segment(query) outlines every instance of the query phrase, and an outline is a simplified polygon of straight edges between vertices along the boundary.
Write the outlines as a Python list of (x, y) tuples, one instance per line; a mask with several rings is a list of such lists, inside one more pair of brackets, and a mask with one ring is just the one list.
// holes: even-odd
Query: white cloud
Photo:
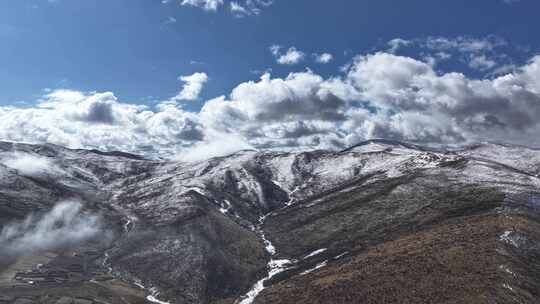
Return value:
[(435, 57), (439, 60), (448, 60), (452, 58), (452, 55), (446, 52), (437, 52), (436, 54), (435, 52)]
[(504, 65), (509, 66), (514, 65), (509, 56), (505, 54), (509, 46), (508, 42), (504, 39), (498, 36), (490, 35), (492, 36), (482, 37), (459, 36), (451, 38), (445, 37), (430, 37), (418, 39), (407, 40), (399, 38), (393, 39), (387, 42), (388, 47), (385, 52), (395, 54), (404, 47), (409, 47), (409, 49), (417, 52), (424, 60), (434, 67), (441, 62), (454, 58), (466, 64), (471, 68), (481, 72), (486, 72), (486, 76), (490, 74), (497, 74), (492, 71)]
[(120, 114), (116, 112), (117, 100), (113, 93), (109, 92), (101, 93), (95, 93), (91, 95), (86, 95), (81, 92), (69, 90), (55, 90), (45, 95), (38, 104), (38, 107), (42, 109), (56, 110), (58, 114), (74, 120), (79, 121), (103, 124), (113, 124)]
[(165, 24), (173, 24), (177, 22), (177, 19), (171, 16), (170, 16), (165, 20)]
[(58, 204), (50, 211), (40, 216), (30, 215), (24, 220), (20, 222), (10, 223), (4, 226), (0, 232), (0, 257), (11, 256), (28, 255), (38, 251), (52, 250), (60, 248), (63, 246), (75, 244), (91, 239), (99, 235), (101, 238), (109, 236), (104, 232), (102, 220), (99, 216), (84, 212), (82, 204), (78, 202), (65, 201)]
[(16, 170), (22, 175), (34, 177), (37, 177), (45, 175), (52, 175), (63, 171), (53, 163), (53, 161), (48, 158), (40, 156), (30, 154), (22, 153), (10, 153), (2, 156), (1, 163), (8, 167)]
[(495, 36), (491, 36), (483, 38), (476, 38), (463, 36), (459, 36), (454, 38), (440, 37), (429, 37), (424, 41), (422, 41), (424, 47), (429, 49), (441, 51), (456, 50), (462, 52), (480, 52), (491, 51), (498, 47), (507, 45), (507, 42), (503, 39), (499, 37)]
[(413, 42), (411, 41), (399, 38), (396, 38), (391, 40), (387, 43), (389, 47), (388, 52), (392, 53), (396, 53), (400, 48), (408, 46), (412, 44)]
[[(387, 117), (382, 124), (385, 128), (380, 128), (380, 134), (388, 136), (401, 137), (405, 139), (433, 142), (438, 141), (454, 142), (491, 139), (516, 142), (528, 138), (529, 144), (539, 142), (532, 134), (538, 131), (539, 123), (536, 118), (540, 113), (540, 98), (538, 81), (527, 75), (540, 75), (540, 70), (535, 67), (539, 65), (540, 57), (535, 57), (518, 72), (493, 79), (476, 80), (459, 73), (450, 73), (438, 75), (428, 64), (409, 58), (379, 53), (372, 55), (358, 57), (348, 76), (365, 100), (370, 100), (373, 106), (380, 108), (380, 113), (385, 113)], [(411, 132), (420, 128), (424, 132)]]
[(503, 58), (507, 56), (504, 53), (505, 49), (509, 46), (508, 42), (499, 36), (491, 35), (486, 37), (481, 37), (459, 36), (450, 38), (448, 37), (431, 37), (408, 40), (397, 38), (391, 40), (386, 43), (387, 48), (384, 51), (388, 53), (396, 54), (401, 49), (405, 47), (414, 48), (417, 53), (421, 54), (423, 58), (430, 58), (436, 62), (442, 60), (447, 60), (453, 57), (464, 57), (470, 60), (484, 55), (486, 60), (488, 56), (495, 58)]
[(249, 4), (247, 5), (254, 4), (264, 7), (268, 7), (271, 6), (274, 2), (274, 0), (246, 0), (246, 4), (247, 3)]
[(230, 10), (233, 15), (237, 17), (251, 16), (260, 14), (264, 8), (271, 6), (274, 2), (271, 0), (245, 0), (242, 5), (239, 1), (230, 1)]
[[(267, 8), (273, 4), (273, 0), (239, 0), (235, 1), (228, 1), (228, 7), (230, 11), (235, 17), (254, 16), (261, 14), (263, 10)], [(226, 5), (226, 2), (223, 0), (181, 0), (180, 4), (183, 6), (188, 6), (200, 8), (206, 11), (210, 11), (214, 12), (220, 10), (220, 8)], [(170, 0), (162, 0), (162, 4), (167, 4), (171, 2)]]
[(202, 73), (198, 72), (188, 76), (182, 76), (178, 79), (184, 82), (183, 88), (179, 94), (173, 98), (173, 101), (188, 100), (190, 101), (198, 99), (204, 85), (209, 79), (206, 73)]
[(482, 55), (475, 55), (471, 56), (469, 63), (469, 66), (474, 69), (481, 71), (484, 71), (489, 70), (493, 68), (497, 65), (497, 62), (489, 58), (485, 55), (481, 54)]
[[(172, 103), (162, 103), (154, 110), (119, 101), (112, 92), (100, 93), (59, 90), (46, 93), (35, 107), (0, 107), (0, 140), (35, 142), (49, 142), (77, 148), (95, 148), (142, 153), (169, 155), (179, 153), (179, 159), (189, 160), (232, 152), (237, 148), (278, 149), (341, 148), (369, 138), (378, 137), (429, 143), (464, 143), (481, 140), (495, 140), (539, 146), (540, 118), (540, 56), (534, 57), (526, 64), (512, 67), (499, 77), (494, 74), (484, 78), (471, 78), (462, 73), (437, 71), (431, 62), (384, 52), (356, 56), (343, 74), (327, 78), (309, 70), (292, 73), (283, 78), (274, 78), (267, 72), (258, 80), (240, 83), (229, 94), (207, 101), (199, 113), (188, 112)], [(270, 50), (281, 57), (281, 48), (275, 47)], [(498, 63), (490, 71), (504, 67)], [(446, 50), (437, 50), (433, 53), (446, 54)], [(484, 51), (475, 51), (474, 55), (481, 56)], [(223, 143), (225, 139), (234, 143), (230, 145)], [(200, 94), (196, 92), (188, 95), (192, 97)]]
[(161, 104), (156, 111), (150, 111), (145, 107), (127, 103), (119, 102), (113, 93), (109, 92), (101, 93), (60, 90), (49, 93), (42, 98), (37, 106), (28, 108), (8, 107), (0, 107), (0, 140), (37, 143), (42, 142), (53, 143), (74, 148), (96, 148), (106, 150), (138, 151), (139, 154), (147, 151), (151, 153), (161, 151), (160, 153), (167, 154), (181, 149), (203, 139), (204, 135), (202, 127), (196, 114), (187, 112), (172, 105)]
[(182, 151), (175, 156), (177, 160), (185, 162), (193, 162), (208, 159), (214, 157), (225, 156), (243, 150), (254, 149), (246, 140), (237, 134), (231, 133), (226, 133), (212, 132), (205, 141), (196, 144)]
[(416, 85), (418, 76), (435, 77), (435, 73), (429, 64), (408, 57), (398, 56), (387, 53), (377, 53), (370, 55), (356, 57), (354, 63), (349, 72), (348, 78), (360, 89), (366, 99), (372, 101), (379, 101), (384, 100), (395, 104), (410, 102), (406, 93)]
[(322, 64), (326, 64), (332, 61), (334, 57), (333, 56), (332, 54), (328, 53), (323, 53), (321, 54), (314, 54), (315, 60), (317, 62)]
[(219, 7), (220, 7), (224, 4), (224, 0), (182, 0), (181, 5), (186, 6), (191, 6), (201, 8), (208, 11), (217, 11)]
[(497, 67), (492, 70), (489, 75), (493, 76), (497, 76), (514, 73), (519, 69), (516, 65), (512, 64), (505, 64)]
[(281, 51), (282, 47), (278, 45), (271, 45), (269, 49), (272, 54), (274, 57), (278, 57)]
[(263, 75), (259, 81), (252, 81), (240, 84), (232, 92), (229, 99), (223, 97), (217, 98), (207, 102), (201, 111), (200, 116), (205, 125), (213, 129), (224, 130), (231, 133), (239, 133), (243, 138), (247, 138), (250, 144), (258, 148), (279, 148), (318, 145), (325, 147), (336, 146), (332, 142), (336, 136), (337, 125), (345, 119), (345, 113), (347, 106), (345, 99), (353, 96), (350, 87), (338, 80), (325, 80), (311, 71), (297, 73), (293, 73), (284, 79), (273, 78), (268, 74)]
[(344, 102), (332, 95), (340, 93), (332, 88), (333, 84), (325, 81), (322, 77), (308, 71), (299, 73), (293, 73), (284, 79), (272, 79), (269, 74), (264, 74), (258, 82), (251, 81), (243, 83), (234, 88), (230, 96), (230, 100), (219, 98), (207, 102), (201, 112), (202, 117), (206, 119), (208, 114), (212, 115), (210, 121), (226, 125), (240, 119), (246, 121), (254, 122), (273, 121), (293, 121), (303, 118), (313, 117), (317, 119), (324, 117), (331, 119), (340, 115), (339, 111)]
[(277, 45), (274, 45), (270, 47), (271, 54), (272, 53), (276, 59), (277, 63), (284, 65), (292, 65), (297, 64), (304, 60), (305, 56), (305, 53), (296, 49), (296, 47), (290, 47), (285, 53), (281, 52), (282, 47)]
[(234, 2), (234, 1), (230, 3), (230, 9), (232, 13), (238, 16), (251, 15), (251, 12), (246, 8), (237, 2)]
[[(535, 58), (516, 73), (493, 79), (475, 80), (458, 73), (438, 74), (430, 64), (408, 57), (382, 53), (356, 57), (345, 77), (326, 79), (310, 71), (291, 74), (283, 79), (273, 79), (266, 73), (260, 80), (243, 83), (236, 87), (228, 97), (217, 98), (206, 103), (200, 114), (201, 119), (207, 127), (239, 134), (256, 148), (272, 148), (343, 147), (369, 138), (378, 137), (433, 143), (462, 143), (487, 139), (520, 142), (539, 142), (535, 134), (540, 128), (536, 118), (540, 113), (539, 83), (532, 75), (540, 75), (540, 57)], [(367, 102), (370, 106), (364, 107), (359, 101)]]

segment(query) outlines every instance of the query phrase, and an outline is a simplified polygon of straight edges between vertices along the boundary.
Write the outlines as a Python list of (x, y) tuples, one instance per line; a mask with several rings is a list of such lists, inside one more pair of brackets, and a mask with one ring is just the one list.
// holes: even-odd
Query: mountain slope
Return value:
[[(101, 232), (71, 243), (30, 250), (18, 255), (0, 255), (0, 303), (11, 303), (24, 298), (32, 303), (55, 303), (62, 300), (101, 303), (146, 302), (199, 303), (536, 303), (540, 297), (540, 258), (538, 213), (540, 209), (539, 173), (540, 151), (523, 147), (485, 144), (447, 151), (385, 140), (372, 140), (340, 152), (320, 151), (293, 153), (242, 151), (229, 156), (192, 163), (147, 160), (136, 155), (67, 149), (51, 145), (0, 144), (0, 223), (4, 231), (32, 213), (45, 214), (61, 201), (76, 200), (84, 206), (80, 216), (99, 215)], [(78, 278), (65, 281), (29, 284), (27, 280), (13, 281), (14, 269), (28, 269), (39, 263), (46, 265), (38, 273), (62, 272), (69, 265), (83, 265), (86, 271), (69, 272)], [(21, 239), (12, 237), (4, 241), (10, 244)]]

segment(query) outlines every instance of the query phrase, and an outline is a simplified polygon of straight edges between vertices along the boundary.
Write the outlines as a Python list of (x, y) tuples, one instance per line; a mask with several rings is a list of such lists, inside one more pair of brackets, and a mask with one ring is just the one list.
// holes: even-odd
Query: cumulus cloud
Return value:
[(442, 37), (429, 37), (424, 40), (416, 40), (423, 44), (426, 48), (440, 51), (457, 50), (464, 52), (480, 52), (491, 51), (497, 48), (508, 44), (506, 40), (497, 36), (491, 36), (480, 38), (460, 36), (454, 38)]
[(486, 76), (493, 75), (499, 75), (505, 71), (510, 71), (510, 67), (514, 66), (511, 56), (507, 56), (507, 52), (524, 52), (523, 47), (512, 48), (504, 38), (493, 35), (483, 37), (460, 36), (454, 37), (431, 37), (408, 40), (398, 38), (388, 41), (385, 52), (397, 54), (406, 49), (409, 53), (416, 52), (422, 55), (422, 59), (434, 67), (443, 61), (447, 61), (451, 59), (456, 59), (459, 64), (463, 63), (471, 69), (479, 72), (483, 72)]
[(273, 0), (244, 0), (243, 4), (237, 1), (230, 2), (230, 9), (233, 14), (238, 17), (249, 16), (259, 15), (263, 9), (268, 7), (273, 4)]
[(232, 90), (229, 101), (222, 97), (207, 102), (201, 112), (201, 117), (214, 123), (218, 122), (225, 125), (233, 119), (237, 120), (261, 122), (278, 121), (288, 121), (311, 117), (335, 120), (341, 117), (340, 111), (345, 102), (335, 95), (329, 87), (332, 85), (319, 76), (310, 71), (297, 73), (293, 73), (284, 79), (272, 79), (270, 74), (264, 74), (258, 82), (252, 81), (241, 84)]
[[(208, 101), (201, 111), (200, 116), (207, 126), (216, 129), (239, 133), (250, 141), (253, 146), (268, 148), (300, 145), (305, 146), (321, 141), (318, 135), (334, 133), (339, 122), (344, 120), (347, 103), (345, 99), (352, 95), (348, 86), (339, 81), (326, 80), (310, 71), (293, 73), (284, 79), (272, 79), (270, 74), (264, 74), (259, 81), (252, 81), (241, 84), (234, 89), (228, 98), (222, 97)], [(320, 145), (330, 146), (332, 144), (324, 142)], [(303, 124), (296, 123), (303, 120)], [(327, 140), (332, 141), (331, 136)]]
[(328, 53), (324, 53), (320, 54), (314, 54), (315, 60), (317, 63), (326, 64), (332, 61), (334, 57), (333, 56), (332, 54)]
[(538, 142), (535, 135), (539, 128), (537, 117), (540, 113), (540, 97), (538, 83), (532, 75), (540, 75), (539, 63), (540, 57), (536, 57), (516, 72), (492, 79), (476, 80), (459, 73), (438, 73), (429, 63), (413, 58), (386, 53), (356, 56), (345, 77), (326, 79), (310, 71), (294, 73), (283, 79), (273, 79), (266, 73), (260, 80), (243, 83), (236, 87), (228, 98), (222, 97), (209, 101), (203, 108), (200, 115), (206, 124), (213, 124), (215, 128), (236, 132), (249, 139), (249, 143), (259, 148), (308, 147), (340, 147), (350, 145), (367, 138), (382, 137), (428, 143), (463, 143), (487, 139), (530, 143), (531, 138)]
[(477, 70), (484, 71), (489, 70), (493, 68), (497, 65), (496, 61), (492, 59), (487, 57), (488, 56), (481, 54), (483, 55), (474, 55), (470, 57), (469, 63), (468, 63), (470, 67)]
[(31, 254), (38, 251), (43, 251), (52, 250), (86, 241), (99, 235), (103, 237), (105, 231), (100, 217), (96, 215), (84, 211), (80, 202), (67, 201), (59, 203), (50, 211), (41, 215), (31, 214), (23, 220), (19, 222), (15, 222), (5, 225), (0, 232), (0, 257), (10, 257)]
[[(540, 146), (538, 135), (540, 128), (540, 56), (532, 57), (528, 63), (503, 70), (501, 63), (478, 63), (478, 67), (500, 72), (484, 77), (471, 77), (459, 72), (438, 70), (430, 60), (399, 55), (387, 51), (357, 55), (343, 72), (333, 77), (324, 77), (310, 70), (291, 73), (284, 78), (276, 78), (266, 72), (258, 79), (239, 83), (229, 94), (206, 101), (200, 112), (188, 112), (174, 103), (162, 103), (153, 110), (119, 101), (112, 93), (87, 93), (72, 91), (53, 91), (41, 98), (37, 106), (28, 108), (0, 107), (0, 139), (18, 141), (50, 142), (72, 147), (112, 149), (151, 154), (158, 152), (165, 156), (177, 154), (180, 159), (191, 160), (230, 153), (244, 148), (277, 149), (342, 148), (370, 138), (380, 137), (425, 143), (466, 143), (475, 141), (494, 140)], [(472, 51), (466, 54), (480, 58), (485, 52), (486, 43), (472, 42), (468, 39), (459, 39), (455, 42), (439, 40), (433, 48), (437, 60), (451, 60), (456, 54), (445, 45), (465, 45)], [(271, 49), (274, 55), (282, 55), (281, 48), (277, 46)]]
[(268, 7), (273, 4), (273, 0), (246, 0), (242, 3), (238, 1), (230, 1), (230, 10), (233, 15), (237, 17), (251, 16), (255, 16), (260, 14), (263, 10), (263, 9)]
[[(427, 64), (410, 58), (380, 53), (372, 55), (358, 57), (348, 76), (361, 93), (364, 99), (369, 100), (387, 116), (384, 124), (387, 130), (394, 131), (403, 139), (431, 142), (438, 141), (454, 141), (491, 139), (506, 140), (529, 136), (538, 130), (538, 122), (536, 118), (540, 113), (540, 97), (536, 81), (532, 81), (527, 75), (539, 73), (536, 69), (540, 57), (535, 57), (517, 73), (505, 75), (494, 79), (476, 80), (459, 73), (438, 74)], [(410, 132), (421, 127), (424, 132)]]
[(177, 22), (177, 19), (171, 16), (169, 16), (164, 22), (164, 24), (171, 25), (169, 24), (173, 24)]
[(413, 42), (411, 41), (399, 38), (396, 38), (391, 40), (387, 43), (389, 47), (388, 52), (393, 53), (394, 53), (400, 49), (400, 48), (408, 46), (412, 44)]
[(233, 14), (239, 17), (241, 17), (246, 15), (250, 15), (253, 13), (250, 11), (245, 7), (240, 4), (240, 3), (234, 1), (230, 3), (230, 9)]
[(115, 109), (117, 105), (116, 98), (111, 92), (101, 93), (97, 93), (87, 96), (80, 92), (69, 90), (56, 90), (44, 96), (44, 99), (41, 100), (38, 106), (43, 109), (52, 109), (59, 110), (59, 114), (80, 121), (94, 123), (113, 124), (116, 118)]
[[(230, 1), (228, 4), (229, 9), (232, 14), (237, 17), (251, 16), (255, 16), (260, 14), (263, 10), (273, 4), (273, 0), (239, 0), (235, 1)], [(214, 12), (219, 10), (219, 9), (227, 4), (224, 0), (181, 0), (180, 4), (183, 6), (188, 6), (200, 8), (206, 11), (210, 11)], [(162, 4), (168, 4), (171, 0), (162, 0)]]
[(206, 73), (202, 73), (198, 72), (188, 76), (182, 76), (178, 79), (184, 82), (183, 88), (178, 95), (173, 98), (174, 101), (187, 100), (194, 100), (198, 99), (204, 85), (209, 79)]
[(274, 55), (276, 58), (281, 52), (282, 46), (278, 45), (271, 45), (269, 49), (273, 56)]
[(292, 65), (297, 64), (304, 60), (305, 56), (305, 53), (299, 50), (295, 47), (291, 47), (287, 50), (284, 52), (282, 52), (282, 47), (277, 45), (274, 45), (270, 47), (271, 54), (272, 53), (276, 59), (277, 63), (284, 65)]
[(120, 102), (112, 92), (101, 93), (60, 90), (45, 95), (39, 102), (37, 106), (28, 108), (10, 107), (0, 107), (0, 139), (9, 141), (38, 143), (45, 142), (57, 144), (73, 148), (96, 148), (106, 150), (136, 151), (140, 153), (161, 151), (166, 154), (190, 145), (204, 138), (203, 129), (197, 114), (184, 111), (183, 109), (170, 104), (161, 104), (153, 111), (143, 106)]
[(217, 11), (217, 9), (223, 5), (224, 1), (222, 0), (182, 0), (181, 5), (185, 6), (189, 6), (201, 8), (207, 11)]

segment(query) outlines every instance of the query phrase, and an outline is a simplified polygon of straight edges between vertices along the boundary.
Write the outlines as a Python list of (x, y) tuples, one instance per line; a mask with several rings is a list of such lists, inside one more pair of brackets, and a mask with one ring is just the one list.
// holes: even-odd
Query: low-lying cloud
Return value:
[(217, 157), (232, 154), (241, 150), (248, 150), (254, 148), (242, 138), (238, 136), (224, 133), (212, 134), (206, 141), (204, 141), (199, 143), (181, 153), (176, 156), (177, 161), (190, 162), (194, 162), (208, 159), (213, 157)]
[(0, 163), (2, 163), (9, 168), (17, 170), (19, 174), (32, 177), (37, 177), (45, 175), (49, 175), (59, 173), (63, 171), (57, 166), (54, 163), (51, 159), (41, 156), (34, 155), (26, 153), (18, 152), (16, 153), (11, 153), (4, 155), (0, 158)]
[(91, 239), (103, 233), (104, 230), (100, 216), (83, 211), (82, 203), (74, 201), (66, 201), (57, 204), (53, 209), (46, 213), (39, 215), (34, 214), (30, 215), (20, 222), (15, 222), (5, 225), (0, 232), (0, 257), (11, 257), (30, 254), (40, 251), (54, 250), (65, 246), (74, 245)]

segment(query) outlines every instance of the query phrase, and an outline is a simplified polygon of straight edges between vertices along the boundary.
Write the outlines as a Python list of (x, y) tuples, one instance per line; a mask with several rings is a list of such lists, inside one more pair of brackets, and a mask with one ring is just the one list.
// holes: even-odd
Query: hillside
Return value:
[(436, 149), (385, 140), (372, 140), (342, 151), (276, 152), (241, 151), (228, 156), (192, 163), (150, 160), (126, 153), (74, 150), (52, 145), (0, 144), (0, 303), (201, 303), (224, 304), (275, 303), (539, 303), (540, 296), (540, 151), (524, 147), (487, 143), (452, 150)]

